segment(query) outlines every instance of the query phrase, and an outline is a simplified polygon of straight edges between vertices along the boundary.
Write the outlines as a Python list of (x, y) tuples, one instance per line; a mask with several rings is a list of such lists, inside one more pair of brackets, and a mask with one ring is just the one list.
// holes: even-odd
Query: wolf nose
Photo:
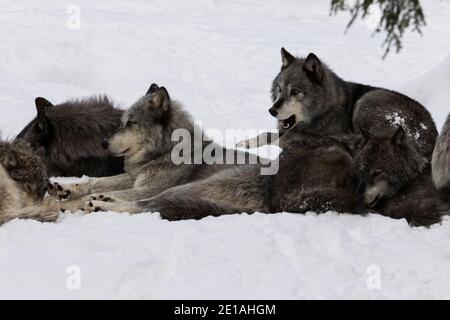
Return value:
[(268, 110), (270, 114), (274, 117), (276, 117), (278, 113), (277, 110), (272, 107), (273, 108), (271, 108)]
[(107, 139), (104, 139), (101, 144), (103, 148), (107, 149), (109, 145), (109, 143)]

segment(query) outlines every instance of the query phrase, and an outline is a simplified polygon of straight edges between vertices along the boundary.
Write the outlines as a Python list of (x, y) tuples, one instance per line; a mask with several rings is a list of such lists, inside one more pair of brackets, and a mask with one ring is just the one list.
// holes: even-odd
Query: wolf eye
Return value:
[(298, 89), (294, 88), (291, 90), (291, 95), (298, 95), (300, 92)]
[(378, 177), (383, 172), (380, 170), (375, 170), (375, 171), (371, 173), (370, 177), (372, 180)]
[(127, 128), (131, 127), (137, 123), (133, 121), (127, 121), (126, 126)]

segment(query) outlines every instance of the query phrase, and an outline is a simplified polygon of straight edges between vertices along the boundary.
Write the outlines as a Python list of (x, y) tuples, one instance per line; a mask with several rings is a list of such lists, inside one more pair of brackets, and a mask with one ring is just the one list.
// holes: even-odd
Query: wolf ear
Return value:
[(304, 62), (303, 68), (307, 75), (314, 79), (315, 81), (319, 82), (323, 79), (324, 71), (322, 64), (318, 57), (314, 54), (310, 53), (307, 57)]
[(153, 101), (155, 105), (156, 106), (160, 108), (167, 109), (170, 104), (170, 97), (168, 92), (165, 87), (160, 87), (154, 94)]
[(406, 138), (406, 134), (403, 127), (401, 126), (399, 126), (399, 127), (392, 137), (391, 140), (391, 142), (392, 144), (401, 145), (405, 142)]
[(293, 62), (294, 62), (296, 58), (291, 54), (283, 47), (284, 48), (281, 48), (282, 66), (282, 68), (285, 68)]
[(146, 94), (150, 94), (156, 92), (157, 89), (159, 89), (159, 87), (156, 83), (152, 83), (148, 90), (147, 90)]
[(42, 97), (38, 97), (35, 99), (35, 103), (38, 115), (44, 113), (50, 109), (53, 105), (51, 102), (46, 99)]
[(40, 130), (44, 130), (46, 128), (47, 122), (47, 111), (54, 106), (53, 105), (53, 104), (44, 98), (42, 97), (38, 97), (35, 99), (35, 103), (37, 112), (37, 122)]

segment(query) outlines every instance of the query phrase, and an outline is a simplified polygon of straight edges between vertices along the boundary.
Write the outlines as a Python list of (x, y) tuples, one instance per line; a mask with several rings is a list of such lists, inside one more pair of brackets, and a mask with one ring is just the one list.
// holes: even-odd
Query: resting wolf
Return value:
[(274, 175), (261, 175), (257, 167), (245, 165), (237, 166), (219, 172), (205, 179), (174, 187), (152, 198), (137, 201), (123, 202), (111, 199), (105, 195), (89, 202), (88, 210), (115, 211), (122, 211), (134, 213), (147, 212), (160, 212), (161, 217), (169, 220), (192, 219), (200, 219), (207, 216), (218, 216), (227, 214), (263, 212), (268, 213), (283, 211), (301, 213), (308, 211), (322, 212), (332, 210), (340, 212), (366, 213), (362, 200), (355, 192), (358, 184), (357, 175), (354, 174), (355, 165), (352, 157), (353, 145), (344, 139), (340, 140), (329, 137), (325, 138), (296, 133), (294, 128), (280, 139), (284, 151), (279, 158), (279, 171)]
[[(124, 113), (120, 129), (109, 139), (103, 142), (103, 147), (117, 156), (124, 156), (126, 173), (117, 176), (98, 178), (90, 178), (86, 181), (75, 184), (63, 184), (55, 183), (50, 186), (50, 193), (62, 200), (62, 208), (66, 210), (91, 209), (86, 203), (92, 198), (96, 200), (105, 199), (100, 193), (107, 193), (107, 200), (112, 198), (116, 201), (133, 201), (152, 197), (172, 187), (203, 179), (229, 167), (233, 167), (238, 160), (249, 164), (249, 170), (259, 170), (260, 158), (250, 154), (233, 150), (227, 150), (207, 139), (178, 102), (171, 100), (169, 94), (165, 88), (152, 83), (147, 93)], [(173, 150), (181, 141), (173, 141), (173, 135), (179, 133), (186, 135), (187, 146), (185, 150), (180, 150), (180, 158), (190, 157), (191, 162), (175, 163)], [(209, 150), (215, 161), (207, 163), (203, 156), (205, 150)], [(232, 159), (226, 159), (231, 153)], [(200, 153), (200, 159), (196, 158)]]
[(43, 147), (45, 151), (44, 157), (48, 166), (49, 176), (75, 176), (79, 177), (83, 175), (94, 176), (109, 176), (123, 173), (123, 159), (114, 156), (106, 150), (98, 147), (103, 139), (113, 134), (120, 127), (120, 121), (123, 111), (115, 107), (111, 101), (105, 96), (101, 96), (78, 100), (70, 101), (55, 105), (40, 96), (35, 100), (37, 115), (19, 134), (17, 138), (29, 142), (34, 151)]
[[(299, 127), (303, 132), (323, 136), (336, 136), (359, 132), (360, 127), (373, 134), (393, 135), (399, 126), (405, 128), (407, 134), (413, 137), (420, 153), (430, 162), (437, 135), (437, 130), (430, 114), (422, 105), (410, 98), (397, 92), (342, 80), (315, 55), (311, 53), (305, 58), (296, 58), (282, 47), (282, 67), (272, 84), (272, 96), (273, 104), (269, 111), (271, 115), (277, 118), (281, 136), (285, 132), (295, 126)], [(247, 141), (240, 142), (239, 146), (246, 147), (256, 147), (260, 145), (258, 137)], [(274, 141), (269, 134), (263, 134), (263, 141)]]
[(405, 218), (412, 226), (427, 226), (440, 222), (443, 215), (450, 214), (449, 199), (444, 197), (441, 190), (437, 189), (433, 183), (430, 167), (426, 160), (420, 153), (412, 137), (408, 136), (400, 126), (396, 133), (390, 136), (365, 134), (365, 142), (358, 152), (355, 159), (358, 165), (361, 176), (361, 191), (363, 191), (365, 204), (372, 209), (384, 215), (394, 218)]
[(27, 144), (18, 141), (14, 143), (4, 142), (0, 142), (0, 225), (15, 218), (26, 219), (33, 219), (41, 221), (52, 221), (56, 220), (59, 212), (59, 208), (58, 204), (54, 199), (50, 198), (43, 199), (48, 184), (47, 177), (46, 168), (40, 156), (32, 152)]

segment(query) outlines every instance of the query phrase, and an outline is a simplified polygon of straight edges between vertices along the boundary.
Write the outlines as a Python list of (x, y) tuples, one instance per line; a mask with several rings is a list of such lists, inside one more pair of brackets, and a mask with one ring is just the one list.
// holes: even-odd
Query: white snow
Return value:
[[(136, 1), (77, 1), (81, 16), (81, 30), (66, 27), (71, 1), (18, 2), (2, 0), (0, 12), (0, 99), (1, 109), (0, 128), (3, 137), (13, 137), (34, 115), (34, 97), (43, 96), (55, 102), (91, 94), (106, 93), (126, 108), (154, 82), (165, 85), (173, 97), (182, 101), (197, 120), (201, 120), (206, 129), (269, 129), (276, 125), (268, 113), (270, 83), (280, 67), (280, 46), (300, 55), (313, 51), (345, 79), (397, 89), (420, 101), (430, 110), (440, 130), (449, 110), (450, 89), (450, 3), (437, 0), (423, 1), (427, 23), (423, 37), (407, 33), (402, 53), (382, 59), (381, 36), (371, 37), (373, 23), (357, 22), (347, 34), (343, 32), (349, 17), (345, 14), (329, 17), (329, 0), (243, 1)], [(238, 215), (170, 223), (151, 213), (133, 216), (115, 213), (98, 213), (87, 215), (64, 213), (56, 224), (42, 224), (35, 221), (12, 221), (0, 227), (0, 298), (332, 298), (450, 298), (450, 219), (430, 228), (410, 228), (404, 220), (394, 220), (375, 215), (364, 217), (331, 213), (299, 215), (282, 213), (274, 215)], [(82, 286), (77, 289), (78, 270)]]

